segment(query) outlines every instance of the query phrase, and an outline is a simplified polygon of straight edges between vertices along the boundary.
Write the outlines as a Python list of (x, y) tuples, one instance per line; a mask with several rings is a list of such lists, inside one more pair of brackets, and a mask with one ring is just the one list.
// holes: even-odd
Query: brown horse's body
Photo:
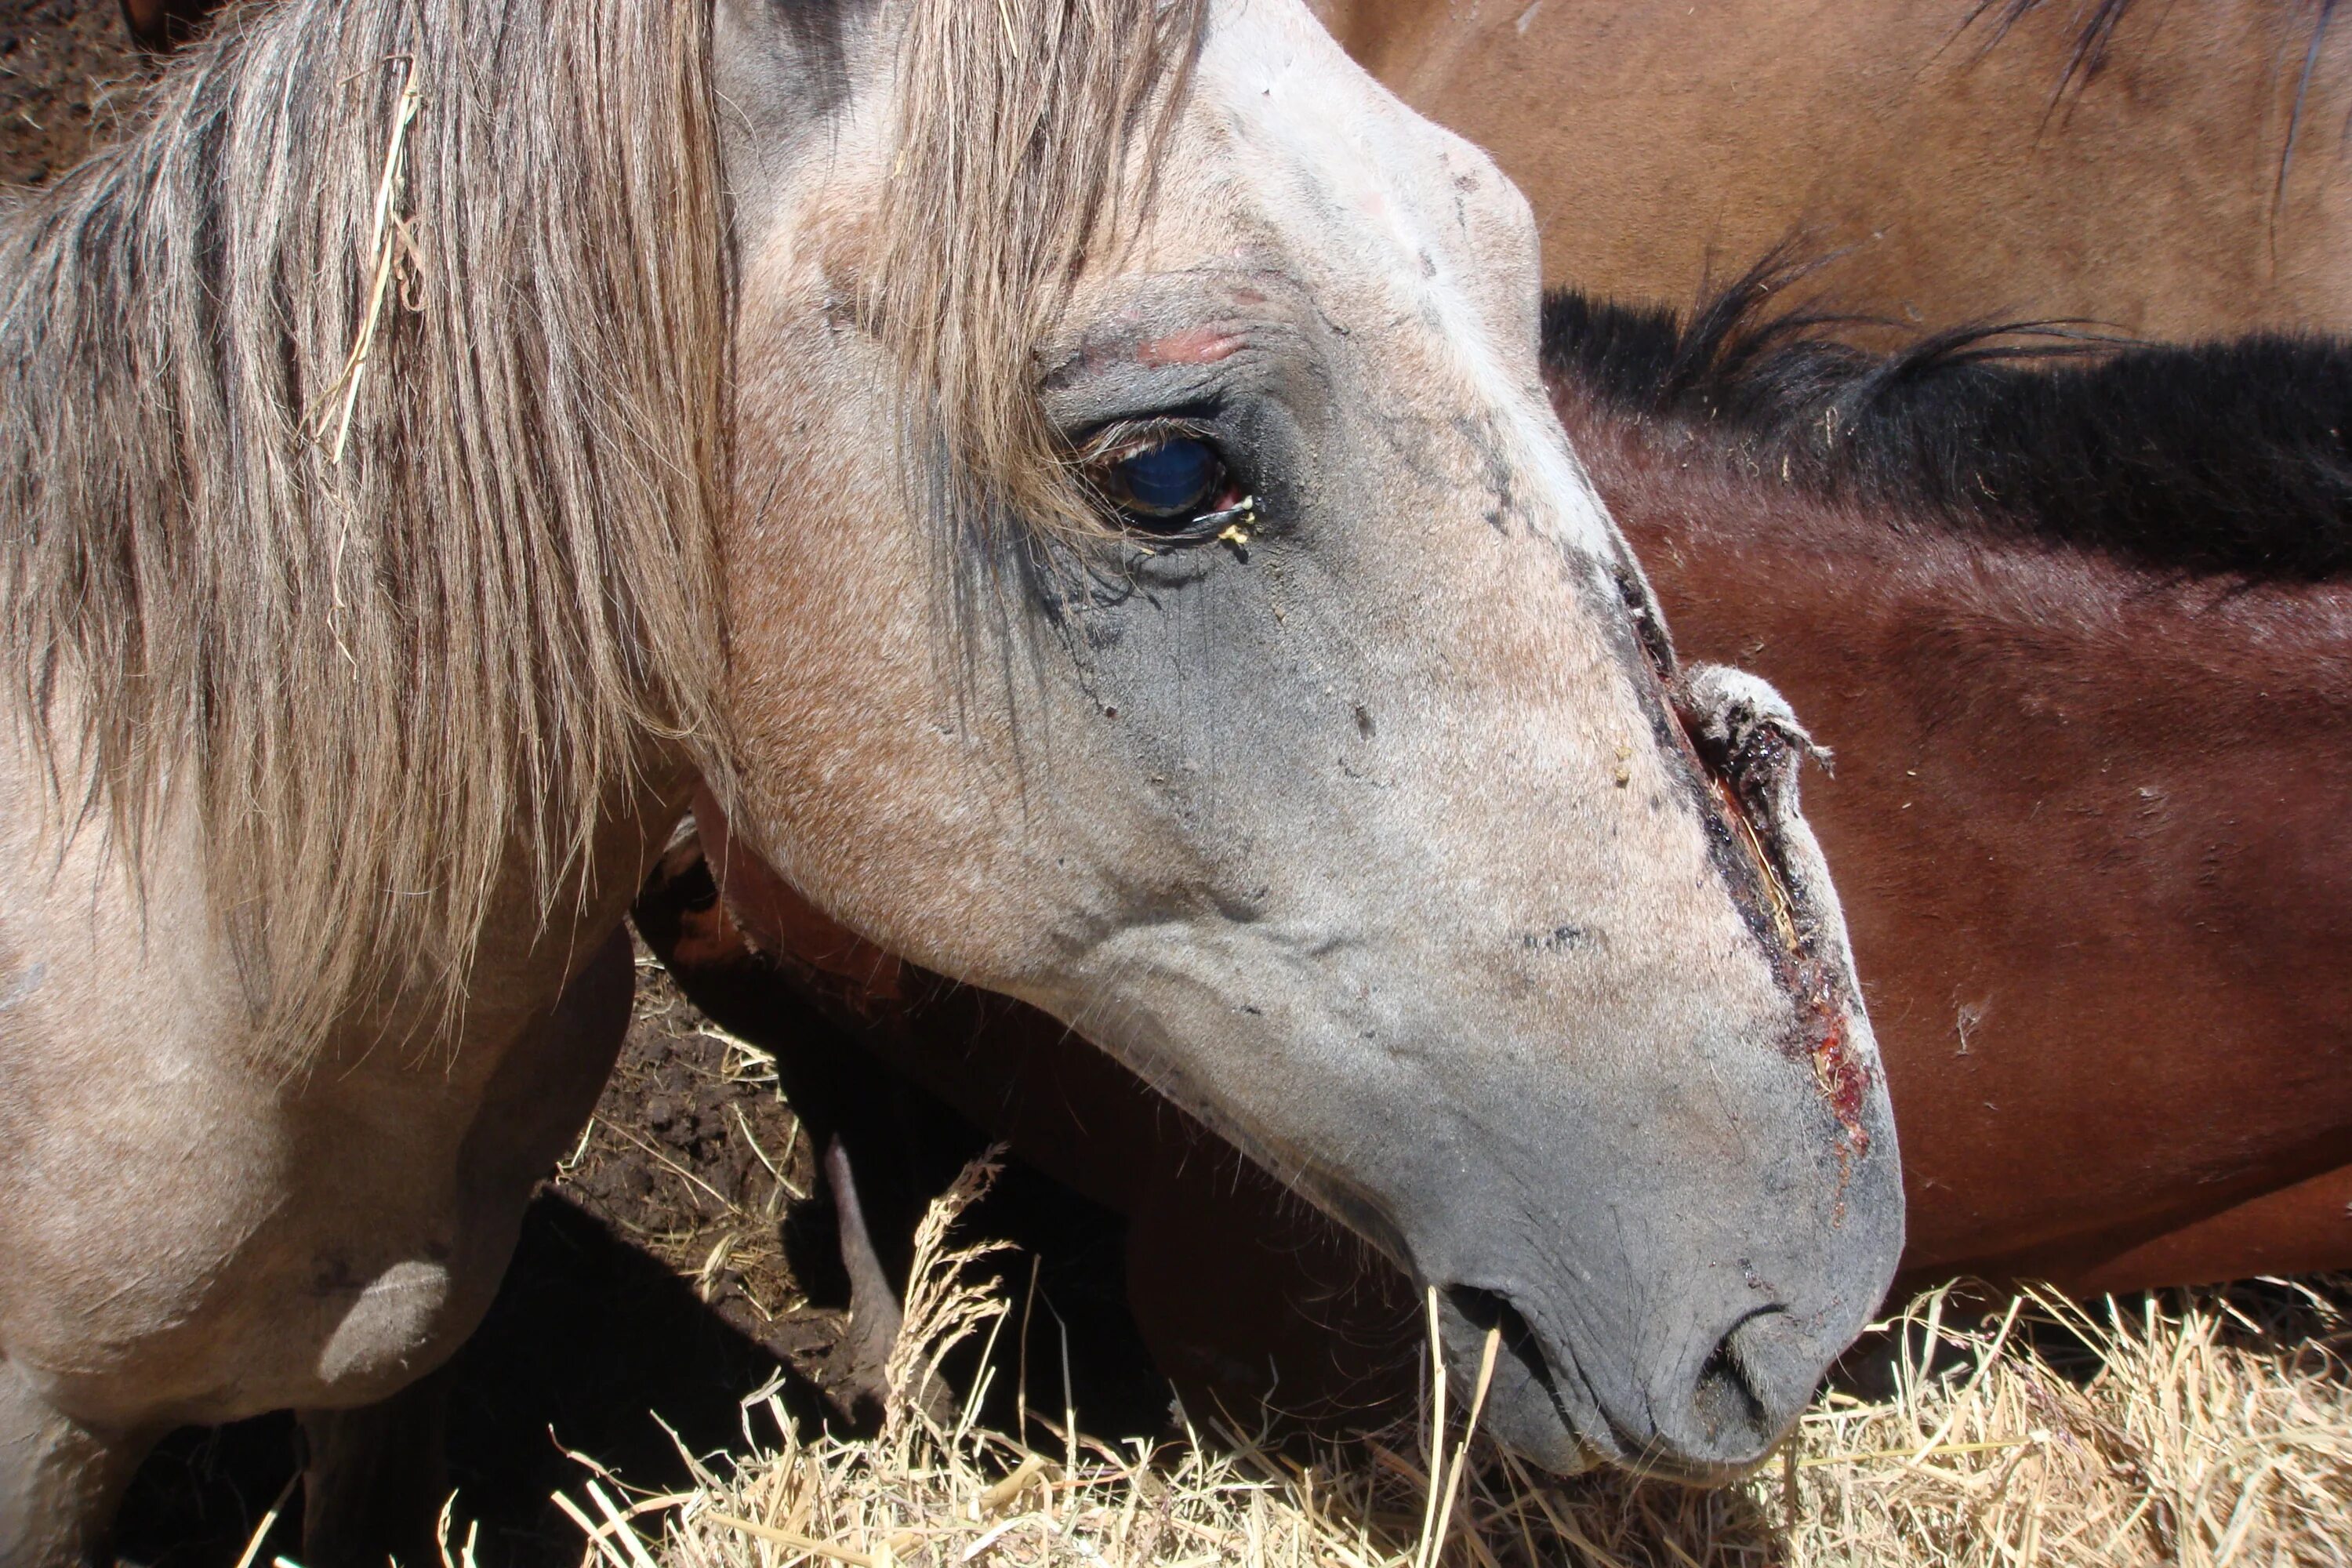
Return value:
[(2352, 186), (2341, 130), (2352, 100), (2352, 29), (2325, 27), (2326, 7), (2285, 0), (2088, 6), (1975, 0), (1790, 5), (1777, 0), (1528, 0), (1471, 6), (1448, 0), (1325, 0), (1322, 10), (1342, 44), (1408, 103), (1486, 147), (1528, 195), (1542, 229), (1546, 280), (1602, 298), (1684, 303), (1794, 234), (1851, 255), (1829, 279), (1841, 304), (1916, 326), (2033, 317), (2083, 318), (2154, 339), (2352, 325)]
[(1909, 1204), (1908, 1272), (2049, 1278), (2083, 1291), (2352, 1266), (2352, 586), (2164, 580), (2091, 552), (1979, 539), (1947, 527), (1893, 530), (1881, 514), (1662, 458), (1622, 422), (1570, 407), (1570, 431), (1659, 587), (1681, 643), (1714, 658), (1737, 652), (1796, 695), (1836, 770), (1809, 782), (1807, 802), (1834, 861), (1905, 1131)]
[[(1832, 849), (1905, 1133), (1912, 1282), (1973, 1274), (2097, 1291), (2352, 1266), (2352, 582), (2189, 572), (1916, 507), (1821, 494), (1785, 466), (1633, 417), (1567, 374), (1556, 399), (1597, 484), (1635, 541), (1685, 646), (1756, 667), (1800, 697), (1835, 773), (1809, 782), (1808, 809)], [(731, 928), (776, 957), (784, 982), (1039, 1164), (1130, 1215), (1133, 1305), (1171, 1375), (1225, 1393), (1262, 1392), (1268, 1367), (1294, 1402), (1392, 1391), (1406, 1364), (1401, 1282), (1066, 1029), (1011, 1004), (945, 988), (845, 939), (755, 861), (731, 850), (702, 803), (728, 903), (662, 942), (691, 987), (733, 1024), (792, 1042), (791, 1006)], [(2340, 435), (2281, 457), (2344, 471)]]

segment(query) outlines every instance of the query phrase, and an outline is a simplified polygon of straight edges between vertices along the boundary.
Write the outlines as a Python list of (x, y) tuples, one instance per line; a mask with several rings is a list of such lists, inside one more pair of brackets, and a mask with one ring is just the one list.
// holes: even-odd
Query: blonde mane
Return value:
[[(727, 502), (730, 274), (710, 86), (709, 0), (282, 0), (250, 15), (159, 83), (144, 130), (9, 216), (0, 244), (0, 586), (8, 685), (68, 805), (104, 824), (134, 868), (168, 802), (200, 812), (212, 900), (241, 957), (263, 1044), (297, 1060), (353, 1002), (395, 988), (461, 999), (493, 894), (520, 863), (545, 914), (578, 874), (592, 833), (656, 749), (677, 744), (725, 773), (719, 534)], [(927, 400), (961, 491), (1008, 498), (1049, 521), (1072, 503), (1037, 403), (1033, 346), (1104, 223), (1147, 101), (1189, 59), (1202, 0), (916, 0), (904, 48), (903, 180), (881, 233), (877, 326)]]
[(899, 163), (883, 212), (881, 261), (866, 302), (869, 319), (897, 353), (906, 384), (923, 403), (914, 410), (916, 432), (943, 458), (944, 493), (935, 501), (952, 516), (985, 525), (1013, 518), (1058, 531), (1095, 531), (1098, 518), (1037, 399), (1036, 348), (1059, 315), (1083, 264), (1120, 229), (1119, 193), (1133, 188), (1129, 212), (1143, 206), (1172, 110), (1182, 99), (1207, 15), (1207, 0), (980, 0), (918, 5), (904, 51)]

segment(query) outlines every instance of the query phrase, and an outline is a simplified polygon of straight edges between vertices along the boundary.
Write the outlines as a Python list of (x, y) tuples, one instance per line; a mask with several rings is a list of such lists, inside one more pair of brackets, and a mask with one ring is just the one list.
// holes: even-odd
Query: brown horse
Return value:
[(1884, 1290), (1901, 1246), (1899, 1172), (1882, 1077), (1823, 867), (1790, 793), (1795, 720), (1752, 678), (1674, 666), (1642, 576), (1570, 452), (1539, 379), (1534, 227), (1488, 161), (1381, 92), (1293, 2), (856, 0), (288, 0), (250, 9), (166, 74), (139, 135), (0, 216), (0, 1560), (57, 1564), (96, 1553), (122, 1479), (161, 1430), (293, 1406), (310, 1429), (308, 1562), (423, 1561), (430, 1378), (488, 1303), (531, 1187), (588, 1111), (625, 1016), (625, 906), (703, 776), (756, 850), (861, 938), (1069, 1021), (1376, 1243), (1438, 1296), (1457, 1373), (1499, 1343), (1489, 1426), (1538, 1462), (1710, 1477), (1764, 1454)]
[(2352, 171), (2341, 130), (2352, 107), (2352, 32), (2330, 26), (2334, 0), (2210, 0), (2197, 5), (2038, 0), (1855, 0), (1795, 6), (1780, 0), (1522, 0), (1489, 5), (1446, 0), (1319, 0), (1331, 30), (1366, 68), (1419, 110), (1482, 144), (1528, 194), (1541, 227), (1546, 280), (1599, 298), (1685, 303), (1791, 235), (1805, 232), (1815, 248), (1849, 250), (1839, 288), (1853, 308), (1925, 329), (2028, 316), (2095, 321), (2143, 337), (2185, 339), (2284, 329), (2352, 330)]
[(1556, 300), (1546, 326), (1557, 404), (1604, 495), (1651, 564), (1681, 639), (1716, 658), (1736, 649), (1799, 697), (1837, 768), (1808, 798), (1833, 855), (1906, 1126), (1913, 1272), (2048, 1275), (2092, 1290), (2352, 1265), (2352, 970), (2336, 960), (2352, 940), (2352, 351), (2337, 343), (2266, 339), (2190, 349), (2145, 349), (2054, 371), (1983, 358), (1983, 335), (1956, 331), (1885, 359), (1811, 345), (1759, 314), (1762, 275), (1678, 333), (1667, 321)]
[[(1810, 814), (1832, 853), (1905, 1133), (1912, 1282), (1964, 1274), (2052, 1279), (2078, 1292), (2352, 1266), (2352, 349), (2285, 340), (2130, 353), (2056, 371), (1992, 356), (1983, 334), (1950, 333), (1892, 359), (1834, 349), (1758, 311), (1782, 279), (1760, 272), (1691, 324), (1559, 298), (1548, 313), (1548, 362), (1559, 406), (1601, 490), (1641, 546), (1683, 642), (1757, 666), (1801, 699), (1836, 767), (1809, 789)], [(1270, 1363), (1287, 1401), (1385, 1393), (1410, 1365), (1392, 1332), (1410, 1291), (1056, 1023), (931, 983), (843, 939), (752, 858), (731, 850), (709, 803), (699, 808), (728, 907), (682, 911), (677, 887), (653, 889), (640, 921), (707, 1006), (792, 1051), (805, 997), (1044, 1167), (1131, 1216), (1132, 1303), (1170, 1373), (1231, 1395), (1264, 1394)], [(782, 971), (753, 962), (731, 928), (737, 921)]]

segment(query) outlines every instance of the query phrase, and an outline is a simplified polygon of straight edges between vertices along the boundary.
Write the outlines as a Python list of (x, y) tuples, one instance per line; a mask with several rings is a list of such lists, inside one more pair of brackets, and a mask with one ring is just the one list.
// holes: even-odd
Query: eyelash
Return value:
[(1213, 444), (1210, 428), (1197, 421), (1174, 416), (1115, 420), (1089, 432), (1076, 455), (1079, 463), (1089, 468), (1121, 459), (1155, 445), (1175, 438), (1189, 438)]

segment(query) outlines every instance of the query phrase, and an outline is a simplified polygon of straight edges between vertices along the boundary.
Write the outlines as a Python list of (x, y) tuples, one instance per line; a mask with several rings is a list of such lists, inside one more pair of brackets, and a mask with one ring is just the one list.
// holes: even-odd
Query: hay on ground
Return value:
[[(2089, 1568), (2137, 1563), (2341, 1565), (2352, 1562), (2352, 1376), (2344, 1356), (2352, 1280), (2284, 1282), (2107, 1300), (2091, 1308), (2033, 1291), (1987, 1316), (1948, 1289), (1928, 1293), (1873, 1331), (1885, 1397), (1826, 1393), (1777, 1457), (1740, 1484), (1708, 1493), (1612, 1477), (1551, 1481), (1479, 1445), (1454, 1498), (1432, 1485), (1432, 1453), (1450, 1475), (1463, 1433), (1392, 1433), (1306, 1460), (1222, 1422), (1190, 1426), (1185, 1440), (1112, 1447), (1034, 1410), (1023, 1441), (972, 1419), (994, 1359), (961, 1408), (915, 1394), (950, 1342), (992, 1335), (1012, 1306), (973, 1267), (988, 1249), (951, 1242), (952, 1221), (985, 1182), (974, 1175), (933, 1212), (894, 1371), (901, 1394), (879, 1436), (860, 1441), (799, 1429), (770, 1390), (746, 1400), (743, 1452), (691, 1457), (693, 1491), (647, 1497), (595, 1474), (561, 1500), (585, 1534), (585, 1563), (605, 1568), (1423, 1568), (1572, 1564), (1605, 1568), (1764, 1568), (1764, 1564)], [(1445, 1407), (1463, 1412), (1470, 1390), (1454, 1390)]]

